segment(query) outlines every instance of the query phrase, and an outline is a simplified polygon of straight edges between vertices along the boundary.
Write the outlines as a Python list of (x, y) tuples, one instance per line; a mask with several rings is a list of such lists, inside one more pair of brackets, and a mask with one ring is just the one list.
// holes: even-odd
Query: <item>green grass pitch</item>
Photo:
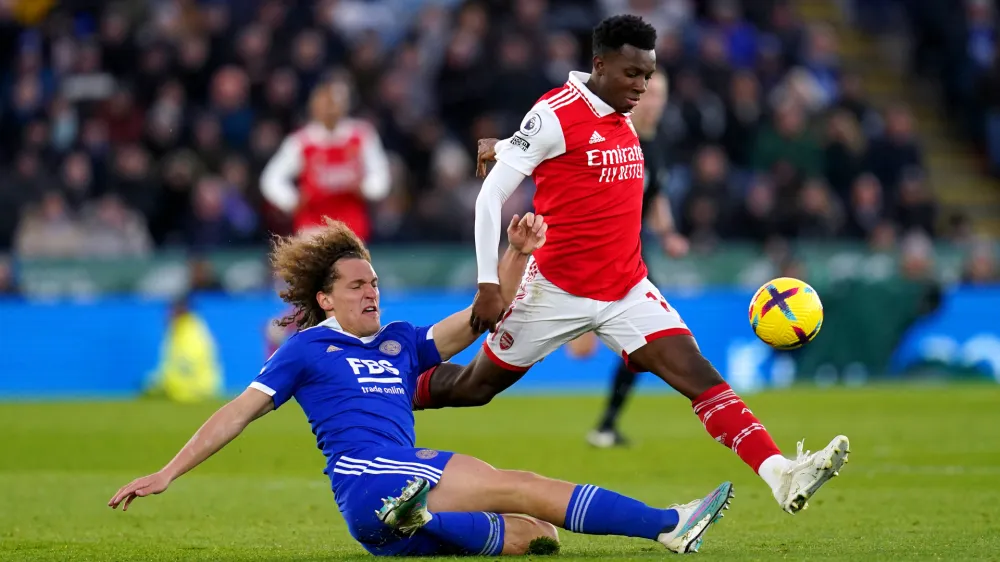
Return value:
[[(797, 438), (807, 437), (807, 448), (819, 448), (839, 432), (852, 438), (851, 463), (812, 501), (809, 509), (793, 517), (780, 511), (766, 488), (732, 453), (709, 438), (683, 399), (670, 395), (638, 397), (626, 413), (623, 429), (637, 442), (630, 450), (591, 450), (582, 440), (602, 405), (599, 397), (505, 397), (482, 409), (418, 413), (419, 445), (473, 454), (499, 467), (533, 470), (549, 476), (608, 487), (658, 506), (697, 498), (726, 478), (735, 481), (736, 499), (726, 518), (708, 533), (698, 560), (1000, 560), (1000, 385), (775, 391), (748, 397), (749, 404), (788, 454), (793, 454)], [(138, 499), (127, 514), (109, 509), (105, 503), (121, 484), (160, 467), (216, 407), (139, 402), (0, 403), (0, 560), (372, 560), (348, 535), (322, 471), (323, 461), (302, 413), (294, 403), (259, 421), (220, 454), (178, 481), (162, 496)], [(563, 549), (554, 560), (652, 560), (671, 555), (654, 543), (638, 539), (581, 536), (562, 531)]]

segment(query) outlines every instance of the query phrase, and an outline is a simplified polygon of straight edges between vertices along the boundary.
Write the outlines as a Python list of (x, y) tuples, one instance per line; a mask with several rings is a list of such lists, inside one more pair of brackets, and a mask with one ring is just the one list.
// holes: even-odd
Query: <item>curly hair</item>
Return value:
[(293, 312), (277, 321), (278, 326), (287, 326), (294, 323), (300, 330), (317, 325), (326, 319), (325, 311), (319, 306), (316, 297), (317, 293), (331, 291), (338, 274), (335, 265), (339, 260), (353, 258), (371, 261), (370, 254), (363, 241), (344, 223), (324, 216), (325, 226), (317, 232), (284, 237), (274, 237), (270, 257), (270, 262), (276, 274), (287, 286), (278, 293), (281, 299), (295, 308)]
[(607, 17), (594, 28), (592, 39), (594, 55), (604, 55), (611, 51), (616, 51), (626, 45), (631, 45), (637, 49), (649, 51), (655, 49), (657, 36), (655, 28), (638, 16), (625, 14)]

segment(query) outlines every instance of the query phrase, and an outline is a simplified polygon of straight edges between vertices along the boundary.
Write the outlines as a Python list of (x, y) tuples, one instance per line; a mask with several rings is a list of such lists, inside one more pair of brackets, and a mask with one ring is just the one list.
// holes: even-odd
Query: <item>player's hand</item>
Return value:
[(477, 333), (482, 333), (486, 331), (494, 332), (505, 307), (499, 284), (491, 283), (480, 283), (478, 291), (473, 303), (470, 324), (471, 328)]
[(494, 161), (496, 156), (495, 147), (499, 139), (494, 138), (478, 139), (477, 160), (476, 175), (480, 178), (486, 178), (488, 163)]
[(158, 472), (153, 474), (137, 479), (122, 487), (111, 499), (108, 504), (112, 509), (116, 509), (123, 501), (122, 510), (126, 512), (130, 504), (136, 497), (143, 497), (161, 493), (166, 490), (172, 480), (165, 474)]
[(507, 230), (508, 242), (513, 249), (523, 254), (529, 254), (543, 246), (546, 240), (546, 233), (548, 226), (544, 221), (544, 217), (530, 212), (519, 218), (515, 213)]
[(689, 252), (690, 246), (687, 238), (674, 232), (670, 232), (663, 236), (662, 241), (664, 252), (671, 257), (676, 258), (684, 257)]

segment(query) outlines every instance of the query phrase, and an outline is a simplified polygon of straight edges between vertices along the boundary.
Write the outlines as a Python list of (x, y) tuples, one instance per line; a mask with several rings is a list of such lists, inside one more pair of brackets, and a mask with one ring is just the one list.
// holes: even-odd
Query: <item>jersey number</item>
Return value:
[(658, 296), (651, 292), (646, 292), (645, 296), (654, 301), (659, 302), (662, 307), (668, 312), (670, 312), (670, 308), (664, 298)]

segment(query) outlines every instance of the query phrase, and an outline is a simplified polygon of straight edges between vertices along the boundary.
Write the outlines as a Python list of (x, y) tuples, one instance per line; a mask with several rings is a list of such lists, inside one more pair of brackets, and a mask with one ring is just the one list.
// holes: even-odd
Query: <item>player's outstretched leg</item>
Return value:
[[(728, 507), (732, 494), (731, 483), (724, 483), (703, 498), (692, 502), (663, 509), (652, 507), (632, 498), (593, 485), (578, 485), (541, 476), (530, 472), (499, 470), (476, 458), (455, 454), (449, 462), (438, 484), (428, 495), (427, 510), (434, 517), (441, 513), (468, 512), (521, 513), (577, 533), (637, 537), (656, 540), (674, 552), (687, 552), (698, 548), (704, 533), (721, 517), (722, 511)], [(412, 519), (418, 522), (427, 518), (421, 515)]]
[(427, 496), (431, 486), (426, 480), (419, 476), (409, 481), (398, 497), (383, 498), (383, 506), (377, 512), (378, 518), (387, 525), (409, 535), (419, 532), (427, 533), (444, 543), (456, 547), (459, 552), (484, 556), (533, 554), (549, 554), (558, 551), (558, 533), (553, 525), (527, 516), (486, 512), (441, 512), (432, 514), (427, 508)]
[(603, 448), (628, 445), (628, 440), (618, 431), (617, 423), (622, 407), (633, 390), (638, 374), (627, 367), (622, 361), (615, 372), (607, 405), (597, 428), (588, 434), (587, 439), (592, 446)]
[(814, 495), (822, 485), (835, 476), (848, 459), (849, 442), (846, 436), (838, 436), (825, 448), (815, 453), (803, 452), (801, 441), (796, 459), (785, 458), (765, 428), (741, 399), (722, 378), (709, 361), (702, 356), (693, 337), (686, 335), (677, 335), (652, 340), (630, 354), (628, 358), (630, 363), (654, 373), (691, 400), (694, 411), (714, 439), (731, 449), (769, 485), (776, 500), (785, 511), (793, 513), (806, 508), (808, 499)]

